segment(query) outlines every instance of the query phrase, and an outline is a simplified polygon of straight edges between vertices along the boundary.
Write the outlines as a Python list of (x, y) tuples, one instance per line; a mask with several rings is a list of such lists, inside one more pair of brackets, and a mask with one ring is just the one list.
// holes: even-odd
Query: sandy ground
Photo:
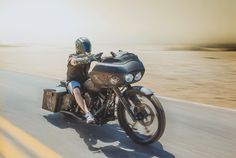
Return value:
[[(143, 61), (146, 68), (146, 72), (143, 80), (139, 83), (150, 88), (160, 95), (180, 99), (226, 107), (236, 108), (236, 52), (230, 51), (179, 51), (164, 51), (155, 46), (114, 46), (100, 45), (94, 48), (94, 52), (113, 50), (117, 50), (120, 48), (134, 52), (136, 52)], [(26, 47), (0, 47), (0, 69), (4, 69), (28, 73), (60, 79), (64, 79), (65, 77), (67, 55), (73, 52), (73, 48), (59, 47), (61, 48), (55, 47), (28, 46)]]

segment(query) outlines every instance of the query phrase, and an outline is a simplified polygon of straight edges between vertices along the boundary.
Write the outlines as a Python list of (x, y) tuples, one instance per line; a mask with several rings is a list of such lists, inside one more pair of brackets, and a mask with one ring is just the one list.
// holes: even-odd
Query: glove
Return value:
[(91, 54), (93, 55), (90, 55), (89, 59), (92, 61), (97, 61), (97, 58), (95, 54)]

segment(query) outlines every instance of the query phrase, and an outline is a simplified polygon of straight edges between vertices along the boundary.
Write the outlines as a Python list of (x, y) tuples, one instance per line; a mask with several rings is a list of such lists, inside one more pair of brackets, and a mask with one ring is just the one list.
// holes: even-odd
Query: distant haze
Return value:
[(86, 36), (96, 43), (143, 43), (162, 44), (171, 43), (175, 44), (188, 43), (236, 43), (236, 0), (0, 0), (0, 44), (11, 43), (21, 43), (68, 44), (74, 41), (78, 36)]

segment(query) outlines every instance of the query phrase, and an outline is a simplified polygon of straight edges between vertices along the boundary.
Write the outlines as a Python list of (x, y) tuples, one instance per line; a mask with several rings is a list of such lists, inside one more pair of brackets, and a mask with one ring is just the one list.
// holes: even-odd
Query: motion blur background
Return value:
[(39, 1), (33, 0), (0, 0), (0, 69), (4, 69), (54, 78), (65, 79), (66, 63), (69, 54), (74, 52), (74, 42), (78, 36), (83, 36), (87, 37), (93, 42), (93, 53), (102, 51), (106, 54), (110, 51), (116, 51), (121, 49), (137, 53), (144, 62), (146, 69), (146, 75), (141, 83), (152, 89), (160, 95), (181, 99), (227, 107), (236, 108), (236, 55), (235, 51), (236, 47), (236, 0), (230, 0), (122, 0), (43, 0)]

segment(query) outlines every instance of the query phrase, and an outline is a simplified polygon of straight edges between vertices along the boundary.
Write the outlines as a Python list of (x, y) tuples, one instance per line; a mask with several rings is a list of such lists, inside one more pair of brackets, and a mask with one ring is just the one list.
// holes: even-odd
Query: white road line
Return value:
[(218, 106), (210, 105), (211, 104), (206, 104), (195, 102), (183, 100), (174, 98), (166, 97), (155, 94), (157, 97), (163, 99), (172, 101), (185, 103), (189, 104), (193, 104), (197, 106), (202, 106), (212, 108), (223, 110), (227, 111), (236, 112), (236, 109), (222, 107)]

